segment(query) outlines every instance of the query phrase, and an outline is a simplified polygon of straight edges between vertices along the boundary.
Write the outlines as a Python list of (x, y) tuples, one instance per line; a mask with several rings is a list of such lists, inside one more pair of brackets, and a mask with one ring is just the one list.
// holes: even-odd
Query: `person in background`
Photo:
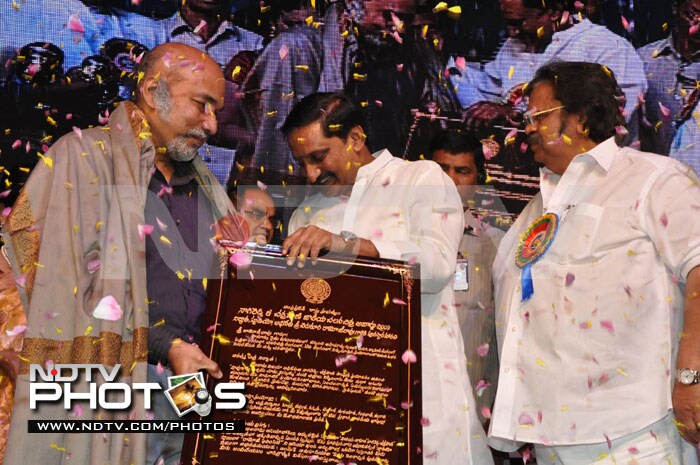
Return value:
[(651, 43), (637, 50), (642, 59), (649, 84), (643, 103), (643, 116), (640, 120), (640, 141), (642, 150), (670, 156), (693, 167), (696, 172), (700, 172), (700, 157), (698, 153), (700, 116), (696, 111), (700, 95), (697, 84), (700, 79), (700, 35), (698, 24), (700, 17), (700, 0), (675, 0), (672, 2), (675, 20), (671, 28), (671, 34), (665, 39)]
[(486, 185), (487, 175), (484, 165), (485, 161), (481, 141), (468, 133), (453, 131), (444, 131), (434, 136), (429, 146), (429, 158), (438, 164), (456, 185), (461, 197), (464, 213), (465, 228), (458, 249), (457, 262), (453, 284), (456, 310), (464, 343), (464, 351), (467, 361), (467, 367), (482, 423), (487, 424), (495, 396), (498, 376), (498, 355), (496, 345), (493, 287), (491, 275), (493, 261), (503, 232), (481, 221), (474, 208), (474, 196), (478, 187)]
[(275, 217), (276, 211), (273, 199), (266, 191), (256, 186), (247, 186), (239, 185), (234, 191), (236, 194), (233, 200), (234, 204), (247, 224), (250, 230), (249, 242), (253, 242), (262, 246), (271, 243), (275, 232), (280, 226), (279, 220)]
[(462, 105), (466, 110), (465, 117), (468, 129), (478, 129), (496, 122), (508, 124), (522, 97), (523, 85), (531, 79), (538, 68), (551, 61), (586, 61), (604, 65), (616, 75), (626, 98), (626, 102), (619, 102), (624, 106), (626, 119), (634, 122), (638, 94), (646, 92), (647, 82), (639, 57), (630, 43), (606, 28), (592, 23), (576, 8), (575, 3), (569, 0), (500, 0), (501, 9), (506, 22), (508, 38), (499, 51), (494, 60), (484, 65), (483, 70), (474, 64), (460, 63), (450, 59), (448, 69), (456, 68), (457, 73), (450, 75)]

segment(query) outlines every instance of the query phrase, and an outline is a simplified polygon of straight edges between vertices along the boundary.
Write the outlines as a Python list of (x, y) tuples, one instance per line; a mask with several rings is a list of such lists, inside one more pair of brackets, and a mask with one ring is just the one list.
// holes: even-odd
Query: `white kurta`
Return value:
[[(562, 176), (543, 171), (540, 193), (531, 201), (502, 240), (493, 267), (496, 307), (496, 323), (501, 360), (498, 389), (491, 425), (494, 446), (507, 448), (512, 440), (558, 446), (603, 443), (637, 432), (666, 416), (671, 408), (671, 391), (684, 304), (683, 284), (689, 272), (700, 263), (700, 191), (696, 175), (686, 166), (669, 158), (617, 147), (612, 137), (586, 153), (576, 156)], [(516, 267), (515, 257), (520, 238), (530, 224), (546, 211), (559, 214), (559, 227), (550, 248), (532, 267), (534, 294), (525, 303), (521, 299), (521, 270)]]
[(382, 258), (419, 262), (421, 267), (423, 415), (427, 420), (423, 429), (423, 456), (426, 464), (454, 465), (485, 465), (493, 463), (482, 429), (477, 418), (467, 372), (462, 340), (457, 319), (451, 282), (455, 268), (458, 247), (463, 230), (462, 204), (455, 186), (436, 164), (428, 161), (408, 162), (394, 157), (385, 150), (376, 154), (373, 162), (360, 168), (350, 198), (327, 198), (318, 194), (307, 199), (293, 214), (288, 228), (291, 234), (302, 226), (314, 225), (337, 234), (345, 230), (372, 241)]

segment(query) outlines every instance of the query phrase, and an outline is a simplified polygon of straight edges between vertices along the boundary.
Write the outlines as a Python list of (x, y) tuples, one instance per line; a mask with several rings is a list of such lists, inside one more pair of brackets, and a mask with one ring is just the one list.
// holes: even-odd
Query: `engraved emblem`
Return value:
[(331, 287), (326, 280), (318, 278), (309, 278), (302, 282), (300, 289), (302, 295), (306, 298), (307, 302), (314, 304), (321, 304), (331, 295)]

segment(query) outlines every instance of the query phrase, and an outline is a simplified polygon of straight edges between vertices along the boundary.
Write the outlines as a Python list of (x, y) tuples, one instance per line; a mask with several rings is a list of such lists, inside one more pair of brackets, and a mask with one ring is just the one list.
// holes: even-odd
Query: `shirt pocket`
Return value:
[(579, 203), (562, 214), (557, 233), (554, 238), (553, 251), (568, 263), (585, 263), (591, 261), (598, 232), (605, 209), (598, 205), (586, 203)]

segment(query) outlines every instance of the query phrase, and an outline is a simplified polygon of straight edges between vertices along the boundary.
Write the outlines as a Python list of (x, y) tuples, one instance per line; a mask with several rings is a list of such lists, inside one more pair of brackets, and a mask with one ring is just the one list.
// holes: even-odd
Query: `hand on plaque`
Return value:
[(292, 266), (296, 259), (298, 268), (303, 268), (307, 258), (311, 258), (313, 264), (315, 264), (318, 257), (322, 250), (328, 251), (333, 249), (333, 244), (339, 240), (343, 242), (342, 238), (325, 230), (312, 225), (307, 227), (300, 228), (291, 235), (286, 238), (282, 246), (282, 254), (288, 256), (287, 265)]
[(168, 355), (169, 363), (175, 375), (195, 373), (203, 369), (205, 370), (216, 379), (221, 379), (223, 374), (218, 364), (206, 356), (196, 344), (190, 344), (185, 342), (180, 339), (177, 339), (172, 342)]

